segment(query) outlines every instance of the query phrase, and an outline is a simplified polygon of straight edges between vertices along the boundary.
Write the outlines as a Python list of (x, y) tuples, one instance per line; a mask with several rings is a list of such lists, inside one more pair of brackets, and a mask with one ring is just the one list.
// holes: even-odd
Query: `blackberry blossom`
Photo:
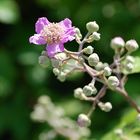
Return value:
[(72, 27), (72, 23), (70, 19), (67, 18), (63, 20), (58, 23), (53, 23), (49, 22), (47, 18), (45, 17), (43, 17), (38, 19), (35, 25), (35, 28), (36, 34), (35, 34), (29, 38), (29, 42), (38, 45), (46, 45), (46, 47), (47, 53), (50, 58), (54, 56), (55, 54), (59, 52), (63, 52), (64, 50), (64, 43), (68, 42), (73, 40), (75, 35), (75, 29), (76, 28)]

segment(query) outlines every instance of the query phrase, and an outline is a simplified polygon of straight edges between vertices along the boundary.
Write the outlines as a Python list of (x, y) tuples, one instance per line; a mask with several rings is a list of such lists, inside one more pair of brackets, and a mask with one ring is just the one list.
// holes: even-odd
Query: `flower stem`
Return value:
[(105, 84), (100, 90), (98, 94), (94, 97), (93, 104), (87, 115), (89, 118), (95, 109), (96, 107), (96, 105), (103, 96), (105, 95), (107, 87)]
[(78, 52), (82, 52), (81, 51), (83, 48), (84, 42), (85, 44), (87, 37), (91, 34), (88, 32), (85, 36), (84, 38), (81, 42), (79, 46), (79, 48)]

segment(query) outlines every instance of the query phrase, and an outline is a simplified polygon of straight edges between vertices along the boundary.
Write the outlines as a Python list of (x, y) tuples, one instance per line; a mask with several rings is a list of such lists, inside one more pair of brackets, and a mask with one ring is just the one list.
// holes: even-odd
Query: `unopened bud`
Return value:
[(47, 52), (46, 51), (42, 51), (41, 54), (43, 56), (47, 56)]
[(97, 89), (95, 88), (94, 83), (93, 84), (92, 82), (87, 85), (92, 88), (92, 93), (91, 94), (95, 95), (97, 93)]
[(109, 87), (114, 89), (119, 86), (119, 81), (117, 77), (115, 76), (110, 76), (108, 79), (108, 83)]
[(84, 85), (83, 92), (86, 96), (91, 96), (92, 94), (92, 87), (91, 87), (87, 85), (85, 87)]
[(104, 68), (109, 66), (109, 64), (107, 63), (103, 63), (104, 67)]
[(97, 21), (91, 21), (93, 22), (88, 22), (86, 25), (86, 27), (89, 33), (90, 31), (90, 33), (97, 32), (99, 29), (99, 25), (95, 22)]
[(130, 52), (132, 52), (138, 49), (139, 47), (137, 42), (135, 41), (137, 40), (135, 40), (131, 39), (133, 40), (128, 40), (125, 45), (126, 49)]
[(98, 64), (99, 60), (99, 56), (95, 53), (91, 54), (88, 58), (88, 62), (90, 66), (96, 66)]
[(98, 90), (94, 87), (93, 89), (92, 87), (92, 94), (95, 95), (96, 95), (97, 91)]
[(78, 88), (74, 90), (74, 97), (78, 99), (83, 100), (85, 99), (85, 95), (83, 93), (83, 89), (82, 88)]
[(60, 60), (52, 58), (51, 61), (52, 67), (57, 68), (61, 65), (62, 62)]
[(112, 72), (111, 68), (107, 66), (107, 67), (104, 68), (104, 72), (105, 76), (110, 76)]
[(66, 59), (67, 59), (67, 54), (63, 52), (59, 53), (58, 52), (55, 56), (55, 58), (62, 61)]
[(109, 112), (112, 108), (112, 104), (109, 102), (104, 103), (100, 102), (99, 101), (98, 105), (102, 111)]
[(66, 79), (66, 73), (62, 72), (58, 75), (57, 79), (58, 79), (62, 82), (64, 82)]
[(116, 50), (116, 49), (123, 48), (125, 44), (124, 40), (120, 37), (116, 37), (111, 40), (111, 44), (110, 44), (112, 48)]
[(84, 58), (80, 56), (79, 59), (78, 57), (79, 62), (84, 63), (85, 62)]
[(125, 69), (129, 72), (131, 72), (133, 70), (134, 66), (134, 64), (133, 64), (129, 62), (129, 64), (128, 62), (125, 66)]
[(98, 62), (96, 66), (95, 67), (96, 70), (99, 71), (104, 69), (104, 64), (102, 62)]
[(53, 74), (54, 72), (55, 76), (58, 76), (60, 72), (61, 71), (57, 68), (53, 68)]
[(92, 46), (86, 46), (88, 47), (84, 48), (84, 53), (88, 54), (92, 54), (94, 49)]
[(91, 123), (91, 121), (88, 117), (88, 116), (84, 114), (80, 114), (78, 117), (78, 118), (77, 122), (80, 127), (88, 127)]
[(109, 112), (112, 108), (112, 104), (110, 102), (106, 102), (104, 105), (104, 110), (105, 112)]
[(134, 63), (135, 61), (134, 57), (129, 55), (126, 57), (126, 63)]
[(82, 35), (79, 29), (80, 28), (75, 28), (76, 35), (80, 40), (82, 37)]
[(94, 40), (98, 41), (99, 39), (100, 41), (100, 33), (94, 32), (92, 35)]
[(39, 56), (38, 60), (40, 65), (43, 67), (48, 67), (50, 64), (50, 59), (46, 56), (42, 55), (40, 56)]

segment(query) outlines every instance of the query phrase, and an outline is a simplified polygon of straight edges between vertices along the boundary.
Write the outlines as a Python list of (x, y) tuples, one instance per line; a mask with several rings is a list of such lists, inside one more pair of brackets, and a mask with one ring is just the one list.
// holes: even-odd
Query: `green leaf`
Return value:
[(0, 22), (8, 24), (12, 24), (16, 22), (19, 18), (19, 11), (17, 3), (13, 0), (0, 0)]
[(123, 116), (122, 115), (121, 121), (119, 126), (121, 127), (125, 127), (125, 125), (130, 125), (130, 124), (135, 122), (137, 117), (137, 112), (134, 110), (130, 110), (124, 113), (126, 114)]
[[(118, 126), (115, 126), (115, 128), (111, 129), (111, 131), (104, 135), (101, 140), (121, 140), (121, 137), (125, 137), (129, 139), (127, 140), (139, 140), (140, 134), (140, 127), (139, 122), (136, 118), (138, 117), (136, 117), (137, 115), (136, 111), (132, 110), (127, 110), (122, 117), (120, 122)], [(118, 129), (122, 130), (122, 134), (121, 135), (117, 135), (115, 132), (117, 131), (115, 130), (120, 130)]]

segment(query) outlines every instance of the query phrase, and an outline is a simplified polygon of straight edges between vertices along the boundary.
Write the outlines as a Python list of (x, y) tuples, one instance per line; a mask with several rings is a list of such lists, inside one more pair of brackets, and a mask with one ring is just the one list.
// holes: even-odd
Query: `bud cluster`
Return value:
[(116, 37), (112, 39), (110, 44), (111, 46), (115, 51), (115, 52), (120, 53), (118, 52), (122, 53), (125, 49), (128, 53), (131, 53), (137, 50), (139, 47), (138, 43), (135, 41), (137, 40), (131, 39), (127, 41), (126, 40), (126, 44), (124, 40), (122, 40), (124, 39), (120, 37)]
[(86, 100), (87, 98), (86, 97), (94, 95), (96, 95), (97, 91), (96, 86), (95, 88), (94, 82), (89, 83), (88, 85), (86, 85), (82, 88), (78, 88), (74, 90), (74, 97), (79, 99), (82, 100)]
[(98, 105), (102, 111), (108, 112), (111, 111), (112, 107), (112, 104), (109, 102), (104, 103), (100, 102), (99, 101)]
[(99, 25), (95, 22), (97, 21), (90, 21), (92, 22), (88, 22), (86, 25), (86, 29), (87, 28), (89, 34), (90, 34), (86, 41), (89, 43), (93, 42), (95, 40), (96, 41), (100, 40), (100, 33), (96, 32), (99, 30)]
[(128, 72), (132, 72), (133, 68), (134, 68), (135, 60), (133, 56), (127, 55), (129, 56), (125, 56), (127, 57), (123, 60), (125, 61), (122, 61), (122, 63), (121, 68), (127, 72), (130, 73)]

